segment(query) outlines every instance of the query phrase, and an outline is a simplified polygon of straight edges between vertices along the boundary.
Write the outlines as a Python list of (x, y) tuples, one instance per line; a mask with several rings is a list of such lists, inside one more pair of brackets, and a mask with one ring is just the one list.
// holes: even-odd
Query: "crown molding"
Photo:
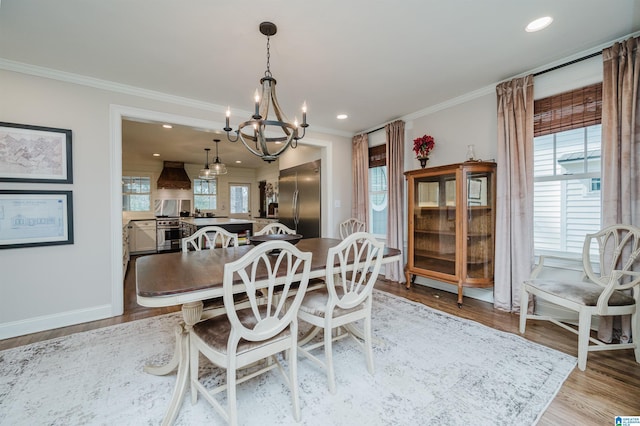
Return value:
[[(0, 58), (0, 69), (75, 84), (98, 89), (134, 96), (202, 110), (225, 114), (227, 107), (211, 103), (173, 95), (114, 82), (33, 65)], [(354, 135), (350, 132), (347, 132), (321, 127), (314, 126), (310, 131), (351, 138)], [(234, 116), (250, 116), (253, 112), (237, 110)]]
[(503, 82), (528, 75), (537, 73), (581, 58), (597, 52), (602, 52), (602, 50), (611, 46), (615, 43), (620, 42), (629, 38), (640, 36), (640, 31), (637, 31), (591, 48), (561, 59), (536, 68), (513, 76), (503, 80), (438, 104), (401, 117), (404, 121), (409, 121), (432, 114), (439, 111), (473, 100), (491, 93), (495, 93), (495, 89), (497, 85)]

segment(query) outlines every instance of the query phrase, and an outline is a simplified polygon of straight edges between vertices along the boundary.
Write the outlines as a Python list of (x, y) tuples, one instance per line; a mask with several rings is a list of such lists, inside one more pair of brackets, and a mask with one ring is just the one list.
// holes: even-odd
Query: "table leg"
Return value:
[(166, 375), (176, 370), (179, 366), (181, 356), (182, 336), (184, 332), (184, 323), (180, 322), (175, 328), (176, 342), (174, 353), (172, 358), (167, 364), (163, 365), (148, 365), (144, 366), (144, 372), (155, 375)]
[(182, 307), (183, 318), (184, 322), (176, 325), (176, 346), (173, 357), (166, 366), (145, 366), (144, 371), (153, 374), (165, 375), (173, 371), (177, 368), (177, 378), (169, 407), (162, 421), (163, 426), (173, 424), (183, 400), (186, 389), (189, 376), (189, 352), (190, 348), (189, 339), (189, 333), (194, 324), (200, 320), (203, 309), (203, 301), (185, 303)]

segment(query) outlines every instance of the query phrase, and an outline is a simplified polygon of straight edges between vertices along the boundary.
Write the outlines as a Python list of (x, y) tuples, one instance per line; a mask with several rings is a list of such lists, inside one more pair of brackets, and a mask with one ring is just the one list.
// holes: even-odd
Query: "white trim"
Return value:
[[(407, 121), (416, 119), (422, 117), (468, 102), (472, 100), (495, 92), (496, 85), (506, 81), (547, 70), (552, 68), (584, 57), (597, 52), (601, 52), (604, 49), (609, 47), (615, 43), (625, 40), (632, 37), (636, 37), (640, 35), (640, 31), (638, 31), (613, 40), (550, 63), (519, 74), (467, 93), (461, 96), (447, 100), (441, 103), (400, 117), (400, 119)], [(379, 126), (371, 128), (374, 129)]]
[(0, 324), (0, 340), (63, 327), (104, 319), (112, 317), (112, 307), (109, 305), (103, 305), (94, 307), (59, 313), (51, 315), (47, 315), (16, 321)]
[[(144, 89), (114, 82), (47, 68), (0, 58), (0, 69), (66, 82), (109, 91), (168, 103), (183, 106), (209, 111), (217, 112), (222, 114), (226, 113), (227, 107), (216, 104), (168, 94), (156, 91)], [(313, 125), (312, 131), (344, 137), (352, 137), (353, 133)], [(234, 116), (238, 116), (243, 117), (252, 115), (253, 112), (234, 109)], [(223, 125), (216, 128), (224, 127)]]
[(110, 144), (109, 148), (111, 165), (110, 170), (110, 187), (109, 191), (111, 199), (110, 204), (112, 208), (110, 224), (111, 230), (111, 258), (112, 264), (110, 269), (112, 272), (110, 279), (111, 285), (111, 316), (123, 315), (124, 311), (124, 287), (123, 278), (126, 274), (123, 270), (122, 235), (123, 218), (122, 209), (121, 183), (122, 179), (122, 123), (123, 111), (112, 105), (110, 107)]
[[(121, 187), (122, 165), (122, 119), (146, 120), (161, 122), (166, 122), (204, 129), (216, 129), (224, 127), (222, 123), (178, 115), (113, 104), (110, 107), (110, 156), (111, 160), (110, 175), (111, 214), (110, 218), (111, 234), (111, 293), (112, 297), (111, 306), (111, 316), (123, 315), (124, 307), (124, 296), (122, 255), (122, 206)], [(333, 199), (333, 168), (332, 164), (333, 152), (333, 145), (331, 141), (314, 140), (307, 137), (301, 144), (320, 147), (323, 172), (321, 174), (323, 196), (326, 202), (322, 203), (322, 217), (327, 217), (322, 222), (322, 236), (328, 236), (330, 227), (333, 226), (334, 214), (329, 201)]]

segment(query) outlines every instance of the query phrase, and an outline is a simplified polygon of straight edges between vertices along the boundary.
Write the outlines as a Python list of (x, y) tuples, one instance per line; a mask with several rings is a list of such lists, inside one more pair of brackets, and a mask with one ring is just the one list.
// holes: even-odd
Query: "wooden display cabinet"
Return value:
[(469, 161), (469, 162), (409, 171), (405, 173), (408, 184), (408, 262), (405, 268), (408, 289), (415, 281), (415, 277), (419, 276), (458, 285), (458, 306), (462, 306), (464, 287), (477, 287), (484, 288), (493, 286), (494, 269), (495, 211), (495, 174), (496, 164), (492, 162)]

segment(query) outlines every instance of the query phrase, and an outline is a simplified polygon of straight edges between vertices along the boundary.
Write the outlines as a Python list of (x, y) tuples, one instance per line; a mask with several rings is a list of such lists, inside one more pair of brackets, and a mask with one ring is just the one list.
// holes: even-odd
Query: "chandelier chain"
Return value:
[(272, 77), (272, 75), (270, 69), (270, 38), (271, 37), (267, 36), (267, 68), (265, 72), (265, 76), (268, 77)]

